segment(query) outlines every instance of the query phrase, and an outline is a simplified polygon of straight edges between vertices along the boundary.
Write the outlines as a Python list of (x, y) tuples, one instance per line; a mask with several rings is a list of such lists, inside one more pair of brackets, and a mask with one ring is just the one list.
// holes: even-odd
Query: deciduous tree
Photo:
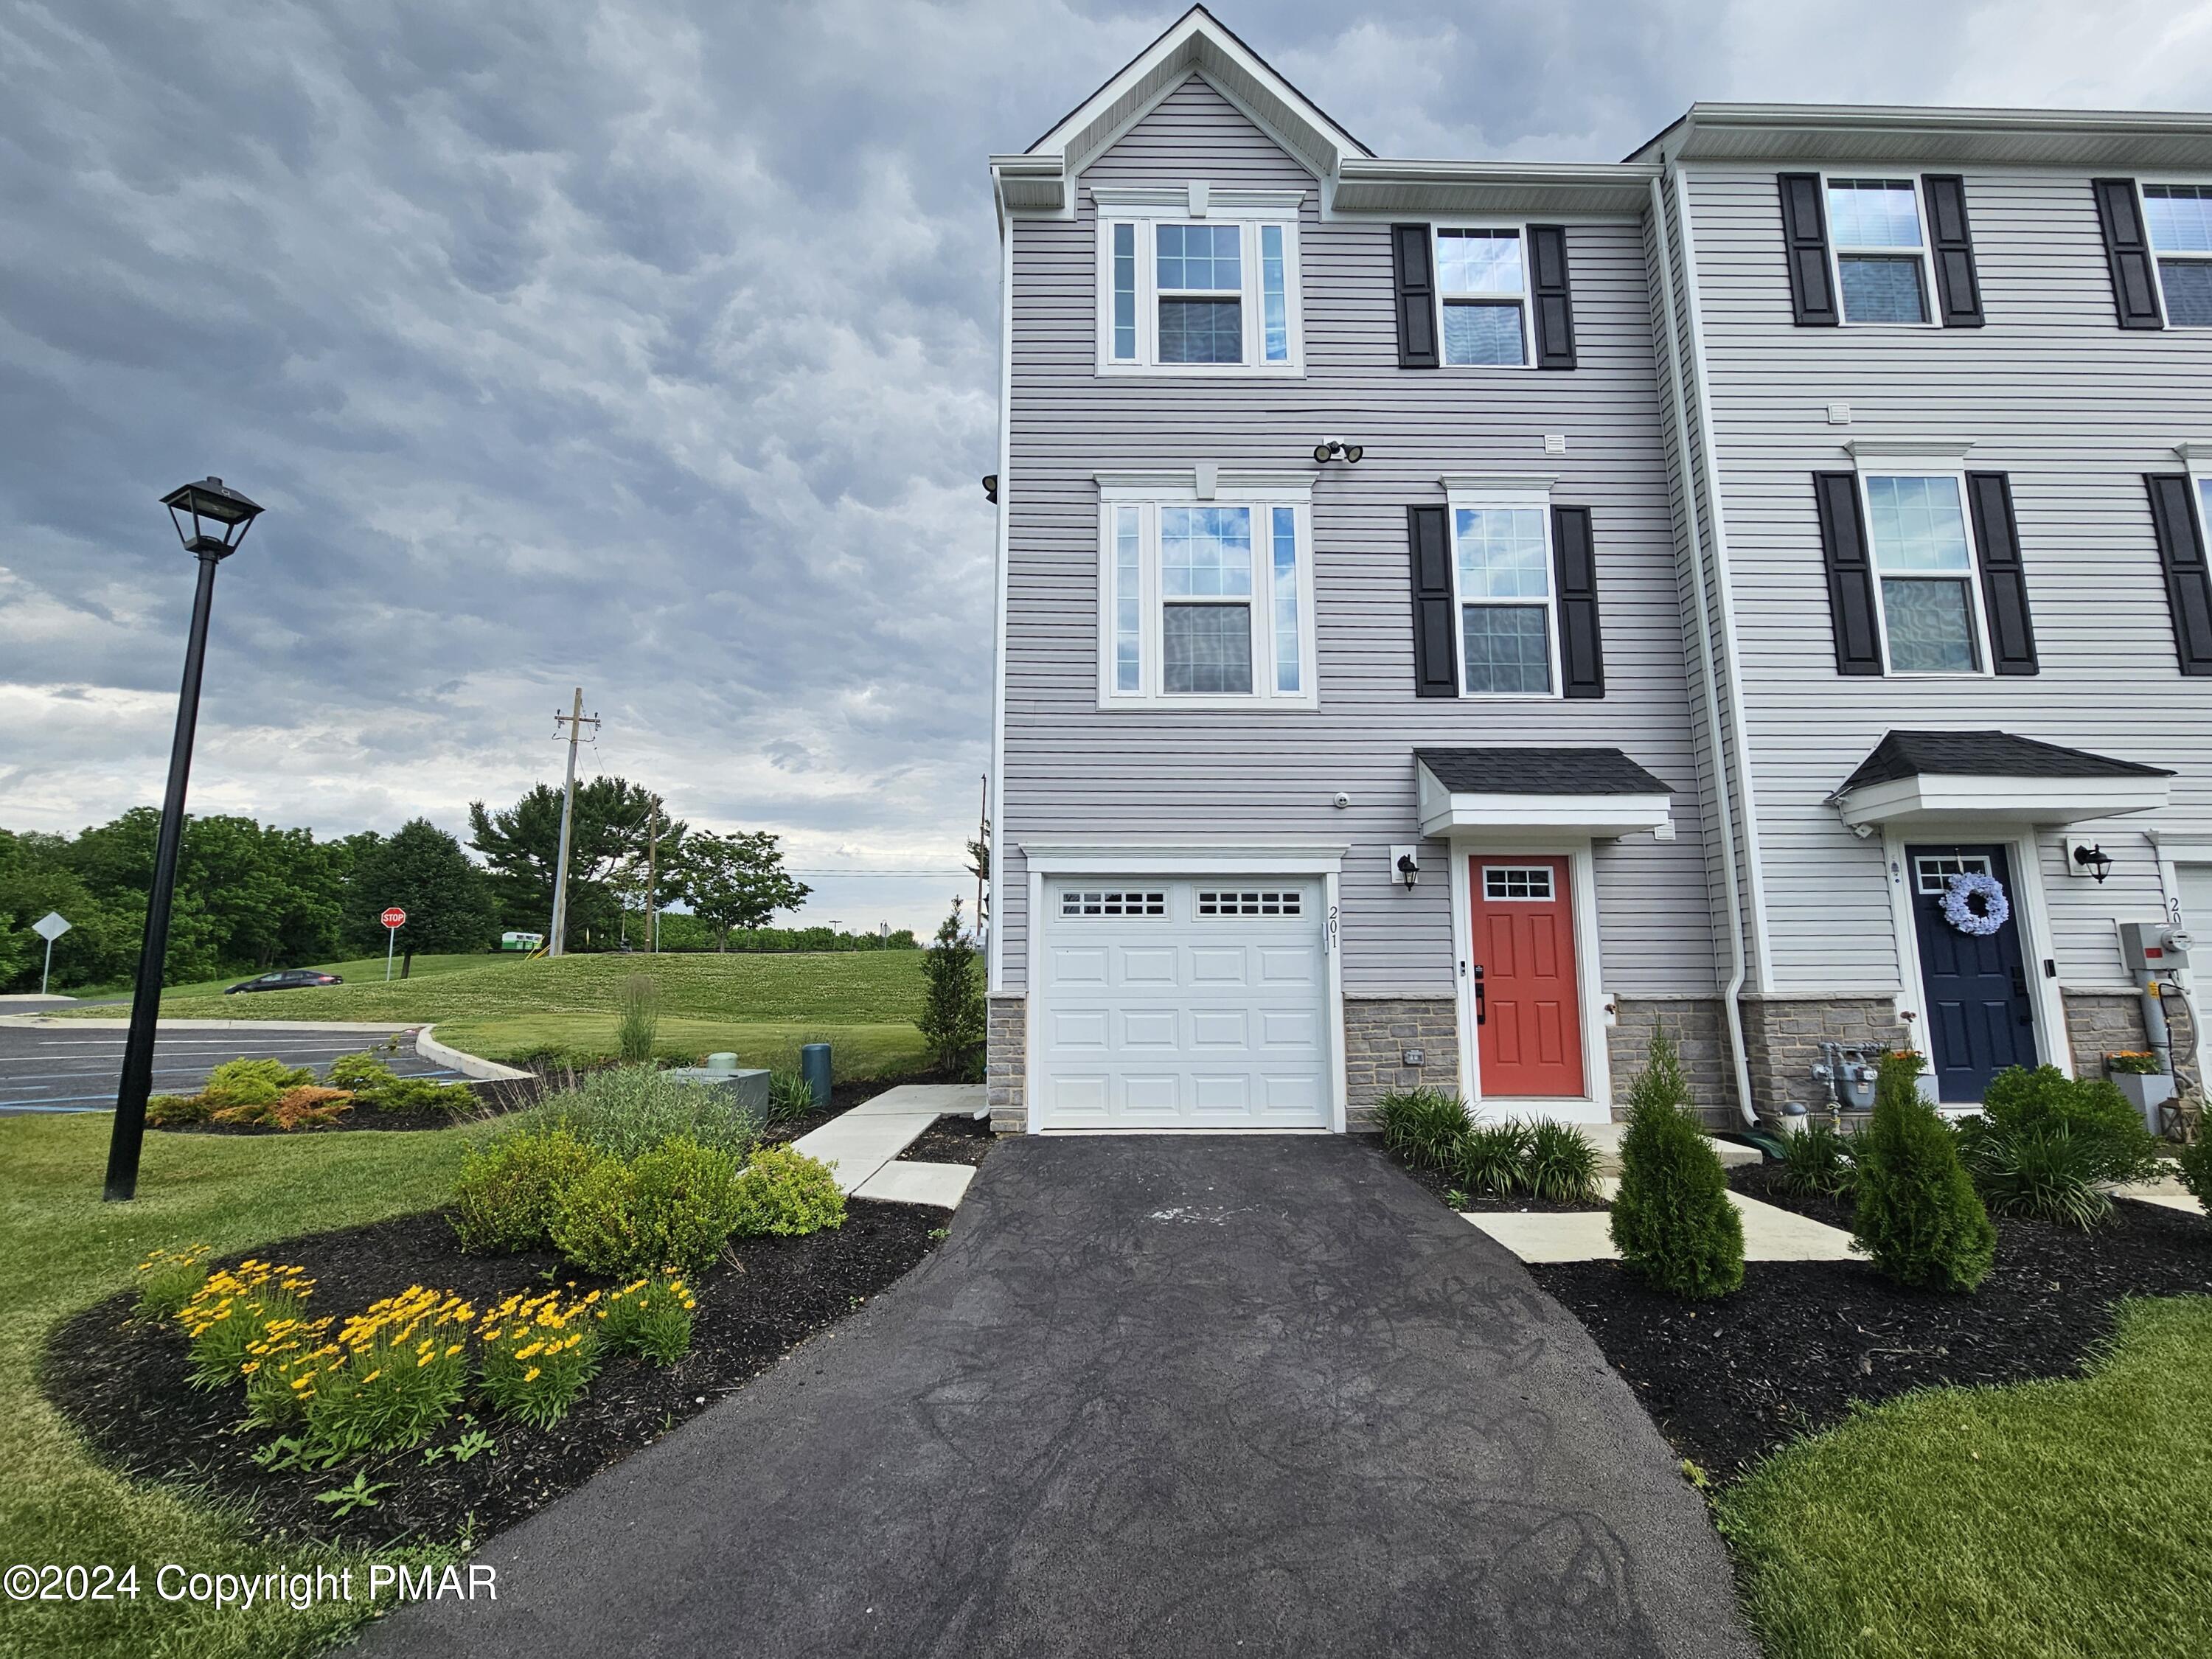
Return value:
[(764, 927), (777, 911), (798, 908), (812, 890), (785, 872), (778, 837), (769, 832), (737, 832), (726, 835), (697, 830), (684, 840), (680, 876), (693, 912), (714, 933), (718, 951), (726, 950), (732, 930)]

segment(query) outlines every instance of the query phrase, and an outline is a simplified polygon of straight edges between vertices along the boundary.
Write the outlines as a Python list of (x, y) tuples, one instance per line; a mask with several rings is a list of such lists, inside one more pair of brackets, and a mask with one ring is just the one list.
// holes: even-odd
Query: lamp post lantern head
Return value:
[(241, 494), (226, 487), (219, 477), (210, 477), (201, 481), (182, 485), (162, 498), (187, 551), (221, 559), (236, 550), (250, 524), (264, 509)]

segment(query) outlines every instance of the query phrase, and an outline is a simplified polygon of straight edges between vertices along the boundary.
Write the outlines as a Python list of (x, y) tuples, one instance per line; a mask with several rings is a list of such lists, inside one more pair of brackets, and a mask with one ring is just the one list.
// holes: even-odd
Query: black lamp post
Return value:
[(263, 508), (212, 477), (177, 489), (163, 498), (185, 548), (200, 561), (173, 743), (129, 1032), (121, 1073), (105, 1185), (105, 1199), (112, 1202), (134, 1198), (143, 1135), (173, 890), (216, 566), (238, 548), (248, 526)]

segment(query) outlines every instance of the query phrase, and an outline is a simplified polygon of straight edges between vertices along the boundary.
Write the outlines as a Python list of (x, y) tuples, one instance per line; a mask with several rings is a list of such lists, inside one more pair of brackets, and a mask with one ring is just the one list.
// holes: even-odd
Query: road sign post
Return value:
[(52, 947), (55, 940), (71, 929), (73, 925), (57, 912), (50, 912), (32, 927), (46, 941), (45, 966), (42, 971), (41, 996), (47, 994), (50, 979)]
[(407, 917), (404, 909), (394, 905), (381, 912), (380, 919), (387, 930), (387, 958), (386, 983), (392, 979), (392, 961), (397, 933), (405, 923)]

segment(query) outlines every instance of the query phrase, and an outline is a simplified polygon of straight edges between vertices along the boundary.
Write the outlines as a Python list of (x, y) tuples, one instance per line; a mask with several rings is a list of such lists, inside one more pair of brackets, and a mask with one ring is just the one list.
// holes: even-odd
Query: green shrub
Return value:
[[(741, 1234), (800, 1235), (841, 1225), (845, 1218), (845, 1201), (830, 1166), (786, 1146), (769, 1146), (758, 1151), (737, 1181), (737, 1231)], [(672, 1265), (684, 1265), (672, 1258)]]
[(2209, 1212), (2212, 1212), (2212, 1122), (2208, 1122), (2200, 1131), (2199, 1138), (2195, 1143), (2179, 1149), (2176, 1155), (2179, 1168), (2179, 1178), (2185, 1187)]
[(1844, 1197), (1855, 1189), (1856, 1176), (1850, 1137), (1828, 1122), (1810, 1119), (1795, 1133), (1785, 1137), (1779, 1183), (1785, 1191), (1801, 1196)]
[(1372, 1109), (1386, 1149), (1414, 1167), (1442, 1170), (1456, 1159), (1459, 1145), (1472, 1127), (1465, 1106), (1456, 1096), (1428, 1086), (1387, 1092), (1377, 1098)]
[(635, 1354), (663, 1365), (673, 1364), (690, 1351), (693, 1338), (696, 1298), (681, 1276), (665, 1273), (640, 1278), (612, 1292), (599, 1309), (600, 1334), (609, 1352)]
[(201, 1096), (157, 1095), (149, 1098), (144, 1121), (150, 1127), (174, 1127), (206, 1121), (215, 1109)]
[(1619, 1191), (1611, 1208), (1610, 1233), (1625, 1265), (1657, 1289), (1686, 1298), (1703, 1299), (1731, 1293), (1744, 1281), (1741, 1218), (1729, 1200), (1719, 1158), (1693, 1115), (1674, 1048), (1664, 1036), (1653, 1036), (1647, 1061), (1629, 1091), (1630, 1114), (1621, 1147), (1622, 1170)]
[(198, 1243), (179, 1252), (156, 1248), (137, 1269), (137, 1299), (133, 1311), (137, 1317), (158, 1321), (176, 1317), (205, 1285), (211, 1272), (207, 1261), (210, 1246)]
[(310, 1443), (321, 1451), (343, 1456), (369, 1450), (391, 1451), (421, 1443), (452, 1414), (465, 1391), (469, 1364), (466, 1347), (474, 1311), (457, 1296), (412, 1285), (397, 1297), (379, 1299), (365, 1313), (348, 1318), (331, 1349), (335, 1356), (318, 1369), (301, 1368), (293, 1381), (307, 1380), (303, 1409)]
[(634, 1275), (662, 1268), (697, 1268), (711, 1262), (738, 1226), (744, 1212), (737, 1161), (724, 1152), (680, 1138), (627, 1161), (605, 1158), (562, 1193), (552, 1220), (551, 1242), (566, 1259), (585, 1271), (611, 1275)]
[(306, 1127), (329, 1127), (351, 1110), (351, 1096), (344, 1091), (308, 1085), (289, 1088), (271, 1102), (255, 1102), (226, 1107), (214, 1111), (210, 1121), (221, 1125), (267, 1127), (287, 1132)]
[(598, 1291), (563, 1304), (557, 1291), (530, 1296), (512, 1295), (487, 1315), (479, 1329), (479, 1388), (483, 1398), (497, 1413), (542, 1427), (559, 1420), (581, 1395), (599, 1367), (603, 1341), (594, 1305), (599, 1299)]
[(983, 1080), (987, 1025), (983, 977), (977, 951), (964, 939), (960, 899), (955, 898), (951, 914), (939, 927), (923, 958), (923, 1012), (916, 1021), (933, 1069), (947, 1079), (967, 1082)]
[(641, 974), (627, 976), (620, 992), (620, 1013), (617, 1029), (617, 1048), (620, 1058), (626, 1066), (650, 1064), (653, 1057), (658, 1026), (658, 986), (650, 976)]
[(805, 1115), (814, 1109), (813, 1092), (810, 1085), (801, 1072), (792, 1069), (774, 1069), (769, 1073), (768, 1115), (771, 1121), (786, 1121)]
[(248, 1059), (241, 1057), (216, 1066), (199, 1096), (211, 1111), (232, 1107), (273, 1105), (286, 1091), (317, 1083), (312, 1068), (290, 1066), (276, 1059)]
[(1559, 1203), (1594, 1203), (1599, 1194), (1596, 1151), (1588, 1136), (1572, 1125), (1544, 1120), (1530, 1126), (1520, 1179), (1528, 1192), (1540, 1200)]
[(553, 1218), (566, 1192), (602, 1160), (600, 1155), (561, 1128), (535, 1128), (507, 1135), (466, 1152), (457, 1184), (452, 1219), (461, 1250), (470, 1254), (506, 1254), (550, 1246)]
[(617, 1158), (629, 1159), (680, 1139), (715, 1148), (740, 1164), (758, 1140), (759, 1123), (720, 1087), (678, 1079), (648, 1066), (629, 1066), (593, 1073), (572, 1088), (553, 1096), (532, 1115), (532, 1121), (565, 1127), (577, 1140)]
[(1444, 1168), (1463, 1190), (1471, 1194), (1503, 1196), (1524, 1185), (1524, 1167), (1530, 1144), (1529, 1130), (1519, 1123), (1467, 1126), (1449, 1147)]
[(2120, 1090), (2106, 1078), (2069, 1079), (2051, 1066), (2028, 1070), (2014, 1066), (1998, 1073), (1985, 1089), (1982, 1113), (1966, 1120), (1960, 1131), (1970, 1167), (1979, 1168), (1982, 1145), (1995, 1145), (2019, 1133), (2065, 1125), (2072, 1139), (2087, 1145), (2081, 1155), (2094, 1166), (2094, 1178), (2118, 1183), (2146, 1179), (2155, 1174), (2163, 1146)]
[(447, 1084), (428, 1077), (397, 1075), (372, 1051), (340, 1057), (330, 1066), (330, 1085), (350, 1091), (358, 1105), (380, 1112), (416, 1112), (441, 1111), (456, 1115), (474, 1107), (476, 1094), (465, 1084)]
[(394, 1074), (373, 1050), (338, 1057), (331, 1064), (327, 1080), (331, 1086), (346, 1090), (365, 1103), (373, 1101), (381, 1091), (396, 1080)]
[(1902, 1285), (1925, 1289), (1972, 1291), (1987, 1274), (1993, 1261), (1995, 1236), (1982, 1200), (1960, 1158), (1958, 1138), (1933, 1107), (1920, 1098), (1916, 1080), (1922, 1061), (1917, 1054), (1887, 1055), (1879, 1064), (1875, 1115), (1855, 1146), (1859, 1188), (1853, 1242), (1884, 1275)]
[(1987, 1134), (1972, 1144), (1970, 1172), (1990, 1214), (2029, 1217), (2086, 1231), (2111, 1217), (2113, 1204), (2108, 1190), (2100, 1183), (2100, 1146), (2093, 1136), (2077, 1133), (2073, 1125), (2061, 1121)]

